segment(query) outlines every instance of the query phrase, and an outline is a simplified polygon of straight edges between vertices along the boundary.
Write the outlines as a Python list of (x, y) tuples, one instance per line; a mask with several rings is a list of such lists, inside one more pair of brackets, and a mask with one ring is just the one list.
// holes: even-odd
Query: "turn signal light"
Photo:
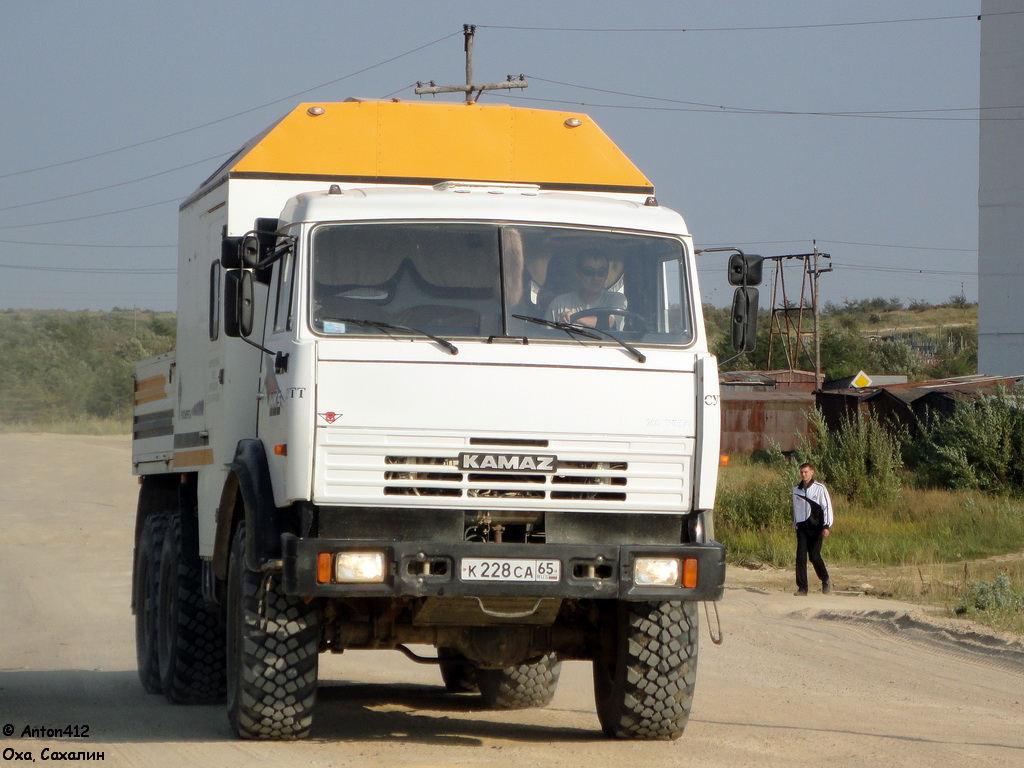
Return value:
[(683, 569), (682, 586), (685, 588), (696, 588), (698, 583), (698, 560), (688, 558), (683, 560)]
[(317, 564), (317, 579), (318, 583), (329, 583), (331, 580), (332, 564), (332, 557), (330, 553), (324, 552), (318, 553)]

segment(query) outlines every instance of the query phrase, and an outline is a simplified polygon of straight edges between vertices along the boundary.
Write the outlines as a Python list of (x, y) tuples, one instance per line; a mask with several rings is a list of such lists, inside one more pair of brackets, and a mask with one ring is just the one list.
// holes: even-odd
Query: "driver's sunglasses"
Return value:
[(582, 275), (588, 277), (607, 276), (609, 269), (608, 267), (600, 268), (580, 266), (579, 269)]

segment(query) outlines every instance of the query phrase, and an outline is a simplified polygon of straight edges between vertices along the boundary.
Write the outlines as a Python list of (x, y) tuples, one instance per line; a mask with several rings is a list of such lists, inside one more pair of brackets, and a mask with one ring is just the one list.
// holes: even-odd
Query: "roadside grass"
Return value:
[(131, 419), (109, 419), (84, 416), (73, 418), (22, 422), (0, 423), (0, 433), (6, 434), (25, 433), (36, 433), (103, 436), (112, 435), (129, 435), (131, 431)]
[[(951, 491), (915, 488), (907, 482), (894, 499), (868, 506), (834, 495), (836, 521), (826, 544), (827, 562), (842, 566), (899, 566), (908, 576), (900, 577), (884, 591), (885, 595), (941, 606), (951, 613), (1002, 629), (1024, 633), (1024, 557), (999, 561), (998, 556), (1024, 552), (1024, 500), (974, 491)], [(716, 538), (725, 544), (731, 563), (764, 563), (780, 569), (794, 566), (795, 544), (791, 521), (791, 489), (795, 482), (794, 465), (788, 462), (759, 463), (734, 457), (729, 466), (721, 469), (715, 524)], [(972, 589), (982, 597), (971, 601)], [(1022, 595), (1019, 605), (1012, 597)], [(1007, 574), (1003, 585), (1000, 573)]]
[(921, 329), (930, 329), (971, 326), (977, 323), (977, 305), (969, 305), (962, 307), (939, 305), (909, 309), (871, 313), (864, 320), (864, 332), (883, 333), (894, 330)]
[(961, 563), (934, 563), (921, 565), (894, 579), (885, 596), (942, 608), (949, 614), (1002, 630), (1024, 635), (1024, 557), (1015, 560), (995, 561), (969, 561)]

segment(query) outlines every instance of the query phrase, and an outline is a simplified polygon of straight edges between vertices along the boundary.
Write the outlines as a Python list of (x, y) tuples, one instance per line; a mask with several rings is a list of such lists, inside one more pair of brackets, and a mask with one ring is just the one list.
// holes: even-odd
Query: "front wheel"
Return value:
[(696, 603), (671, 601), (637, 602), (621, 601), (607, 616), (599, 651), (593, 665), (597, 714), (605, 735), (627, 739), (670, 740), (680, 738), (685, 728), (693, 700), (698, 650), (698, 615)]
[(319, 633), (316, 608), (301, 598), (283, 594), (280, 573), (263, 574), (249, 571), (245, 563), (245, 526), (241, 523), (232, 542), (227, 589), (227, 689), (229, 722), (238, 736), (247, 739), (282, 740), (305, 738), (309, 735), (316, 698), (318, 667)]

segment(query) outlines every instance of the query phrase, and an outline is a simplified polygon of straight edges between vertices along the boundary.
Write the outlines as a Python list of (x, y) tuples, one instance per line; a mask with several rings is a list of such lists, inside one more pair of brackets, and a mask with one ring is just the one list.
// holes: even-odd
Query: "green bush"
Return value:
[(834, 495), (839, 494), (868, 506), (891, 501), (899, 497), (902, 485), (902, 440), (878, 424), (873, 418), (856, 416), (852, 418), (844, 417), (836, 431), (828, 429), (821, 411), (816, 409), (809, 416), (811, 431), (810, 439), (804, 439), (798, 450), (799, 459), (813, 464), (818, 473), (817, 478), (826, 483)]
[(952, 415), (933, 419), (924, 425), (923, 440), (918, 441), (914, 457), (925, 482), (941, 487), (1019, 494), (1024, 492), (1024, 414), (1016, 399), (1001, 389), (993, 396), (981, 398), (972, 403), (960, 405)]
[(1006, 572), (1001, 572), (995, 576), (992, 582), (976, 581), (971, 581), (968, 585), (967, 591), (961, 598), (955, 609), (957, 615), (971, 614), (976, 612), (991, 613), (1005, 613), (1024, 612), (1024, 593), (1013, 588)]

